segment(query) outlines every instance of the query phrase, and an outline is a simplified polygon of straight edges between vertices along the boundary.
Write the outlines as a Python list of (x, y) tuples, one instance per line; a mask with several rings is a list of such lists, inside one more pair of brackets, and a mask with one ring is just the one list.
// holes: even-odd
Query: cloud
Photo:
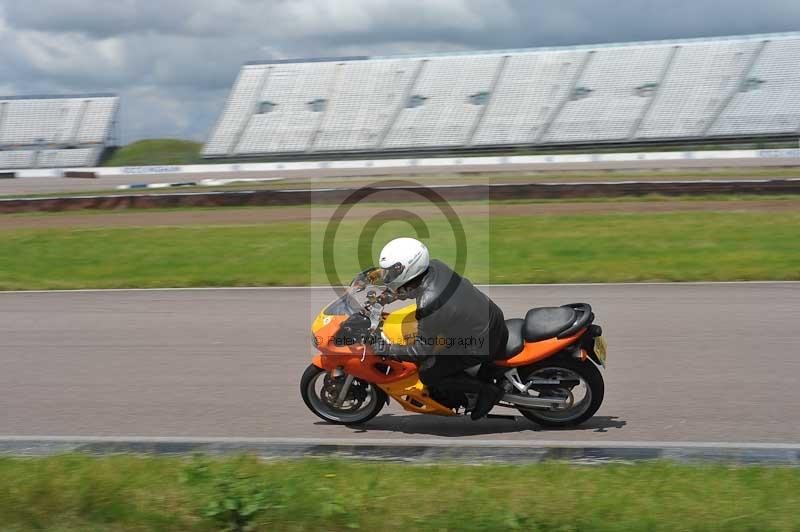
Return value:
[(795, 0), (726, 0), (674, 0), (670, 3), (641, 0), (415, 0), (185, 0), (170, 2), (151, 0), (38, 0), (34, 2), (0, 0), (0, 91), (17, 94), (113, 91), (123, 97), (120, 130), (124, 140), (161, 136), (205, 139), (241, 64), (249, 60), (346, 55), (381, 55), (475, 49), (545, 46), (796, 30), (800, 15), (800, 3)]

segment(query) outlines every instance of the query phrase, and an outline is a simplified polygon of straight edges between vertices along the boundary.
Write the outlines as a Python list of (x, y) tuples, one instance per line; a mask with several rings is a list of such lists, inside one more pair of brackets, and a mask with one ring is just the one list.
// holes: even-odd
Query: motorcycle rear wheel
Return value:
[[(354, 405), (349, 408), (336, 407), (327, 396), (324, 387), (331, 385), (329, 372), (311, 364), (306, 369), (301, 379), (300, 388), (302, 398), (307, 407), (316, 415), (328, 423), (345, 425), (366, 423), (380, 412), (387, 401), (386, 393), (375, 385), (355, 378), (347, 397), (351, 404), (355, 401)], [(362, 388), (362, 394), (366, 398), (360, 401), (353, 396), (355, 390), (353, 386)], [(317, 389), (320, 380), (323, 380), (322, 387)], [(327, 377), (328, 382), (324, 382)]]
[(561, 371), (578, 377), (586, 387), (589, 396), (566, 411), (555, 411), (539, 409), (528, 409), (518, 408), (519, 412), (528, 419), (542, 426), (550, 428), (565, 428), (579, 425), (592, 417), (601, 406), (604, 396), (604, 381), (598, 368), (591, 361), (580, 361), (566, 356), (547, 360), (519, 370), (524, 383), (535, 373), (538, 377), (546, 376), (548, 370), (555, 374)]

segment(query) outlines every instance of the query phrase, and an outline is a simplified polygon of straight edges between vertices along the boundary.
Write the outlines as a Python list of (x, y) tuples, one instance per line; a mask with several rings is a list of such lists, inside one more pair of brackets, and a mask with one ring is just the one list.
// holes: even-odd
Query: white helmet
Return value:
[(424, 272), (428, 268), (430, 259), (429, 252), (426, 246), (421, 242), (413, 238), (401, 237), (391, 241), (384, 246), (380, 254), (379, 261), (382, 279), (385, 285), (391, 289), (395, 290)]

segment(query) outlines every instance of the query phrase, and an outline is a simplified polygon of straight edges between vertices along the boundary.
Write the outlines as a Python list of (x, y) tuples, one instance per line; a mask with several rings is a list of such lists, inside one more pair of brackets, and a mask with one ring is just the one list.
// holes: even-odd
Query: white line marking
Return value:
[[(554, 288), (563, 287), (595, 287), (616, 286), (625, 287), (648, 286), (719, 286), (734, 285), (740, 286), (755, 285), (800, 285), (800, 281), (783, 281), (756, 280), (752, 281), (698, 281), (676, 282), (623, 282), (601, 283), (549, 283), (539, 284), (481, 284), (475, 285), (483, 288), (528, 287)], [(98, 288), (78, 289), (28, 290), (0, 290), (0, 295), (5, 294), (77, 293), (86, 292), (137, 292), (160, 291), (206, 291), (239, 290), (315, 290), (329, 289), (332, 287), (323, 285), (303, 286), (243, 286), (221, 287), (174, 287), (152, 288), (120, 288), (102, 289)]]
[(531, 448), (554, 447), (583, 448), (686, 448), (709, 449), (719, 448), (726, 449), (769, 449), (800, 450), (800, 443), (732, 442), (628, 441), (587, 441), (571, 440), (567, 441), (549, 440), (465, 440), (417, 438), (389, 439), (318, 438), (224, 437), (155, 437), (133, 436), (127, 437), (105, 436), (0, 436), (0, 443), (28, 442), (45, 443), (159, 443), (287, 445), (340, 445), (344, 446), (373, 445), (405, 446), (456, 447), (496, 447), (509, 448), (522, 447)]

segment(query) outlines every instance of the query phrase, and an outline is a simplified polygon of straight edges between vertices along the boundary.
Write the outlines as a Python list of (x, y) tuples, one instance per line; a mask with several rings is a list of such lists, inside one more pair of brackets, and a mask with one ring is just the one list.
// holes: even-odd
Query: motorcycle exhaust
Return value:
[(502, 398), (502, 401), (516, 405), (531, 408), (542, 408), (547, 409), (567, 406), (567, 402), (565, 399), (557, 398), (548, 398), (524, 396), (523, 395), (506, 393)]

